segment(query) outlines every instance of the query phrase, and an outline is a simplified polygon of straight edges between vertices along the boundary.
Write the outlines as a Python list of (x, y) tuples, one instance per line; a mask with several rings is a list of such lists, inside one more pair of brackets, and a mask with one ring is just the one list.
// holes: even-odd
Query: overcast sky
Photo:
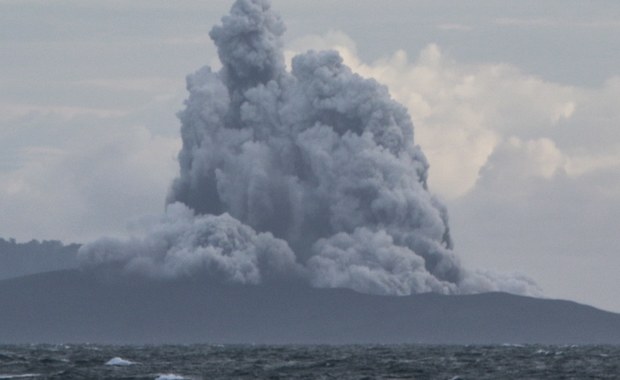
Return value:
[[(289, 56), (308, 49), (336, 48), (355, 71), (386, 84), (395, 98), (407, 106), (415, 124), (416, 143), (421, 145), (431, 164), (430, 188), (448, 204), (456, 251), (468, 266), (508, 272), (517, 271), (533, 278), (548, 297), (565, 298), (620, 312), (620, 81), (620, 3), (613, 1), (465, 1), (360, 0), (330, 1), (273, 0), (273, 4), (287, 24), (286, 45)], [(179, 123), (174, 114), (182, 108), (186, 75), (207, 64), (218, 65), (207, 31), (229, 10), (232, 0), (188, 1), (0, 0), (0, 236), (24, 241), (32, 238), (84, 242), (106, 235), (121, 236), (147, 216), (161, 214), (169, 184), (177, 172), (176, 155), (180, 147)]]

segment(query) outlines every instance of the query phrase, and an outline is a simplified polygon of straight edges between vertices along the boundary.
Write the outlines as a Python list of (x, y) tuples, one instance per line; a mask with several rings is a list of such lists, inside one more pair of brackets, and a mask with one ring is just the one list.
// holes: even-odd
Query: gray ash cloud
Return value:
[(179, 155), (180, 173), (171, 186), (166, 213), (141, 236), (126, 241), (104, 239), (85, 245), (80, 251), (83, 267), (115, 266), (126, 272), (168, 277), (202, 274), (227, 281), (253, 284), (292, 277), (319, 287), (343, 287), (374, 294), (403, 295), (422, 292), (463, 293), (489, 290), (534, 293), (537, 287), (526, 279), (464, 269), (453, 250), (446, 208), (429, 192), (426, 183), (429, 166), (419, 146), (414, 144), (413, 125), (406, 108), (393, 100), (385, 86), (351, 72), (336, 51), (310, 52), (293, 57), (290, 73), (285, 67), (281, 38), (286, 28), (267, 0), (238, 0), (210, 35), (217, 47), (222, 68), (217, 72), (206, 66), (188, 77), (186, 108), (179, 113), (183, 146)]

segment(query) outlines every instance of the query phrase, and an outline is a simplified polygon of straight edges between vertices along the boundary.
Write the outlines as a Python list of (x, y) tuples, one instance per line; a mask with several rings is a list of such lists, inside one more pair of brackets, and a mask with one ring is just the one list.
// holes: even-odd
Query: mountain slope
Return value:
[(74, 270), (47, 273), (0, 281), (0, 343), (67, 342), (130, 343), (323, 343), (336, 344), (359, 343), (446, 343), (469, 344), (506, 343), (550, 343), (554, 344), (605, 343), (620, 344), (620, 315), (567, 301), (537, 299), (501, 293), (491, 293), (463, 296), (445, 296), (434, 294), (422, 294), (404, 297), (371, 296), (343, 289), (316, 289), (294, 284), (253, 286), (220, 285), (198, 279), (158, 281), (141, 278), (108, 278)]

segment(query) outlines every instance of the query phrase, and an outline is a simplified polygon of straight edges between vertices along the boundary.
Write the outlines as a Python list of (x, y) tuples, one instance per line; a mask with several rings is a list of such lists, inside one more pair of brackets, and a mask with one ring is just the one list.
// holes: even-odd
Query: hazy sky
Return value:
[[(620, 3), (613, 1), (452, 1), (370, 0), (326, 1), (273, 0), (289, 29), (285, 37), (289, 55), (312, 48), (337, 48), (354, 71), (389, 85), (392, 96), (407, 106), (415, 124), (416, 142), (421, 145), (431, 164), (430, 188), (448, 204), (456, 251), (470, 267), (520, 272), (533, 278), (549, 297), (567, 298), (620, 312), (620, 233), (620, 38)], [(184, 77), (207, 63), (217, 67), (215, 51), (206, 33), (228, 10), (233, 1), (88, 1), (0, 0), (0, 236), (28, 240), (32, 238), (85, 242), (103, 235), (123, 235), (143, 218), (161, 213), (169, 184), (177, 172), (176, 154), (180, 148), (179, 123), (175, 116), (186, 96)]]

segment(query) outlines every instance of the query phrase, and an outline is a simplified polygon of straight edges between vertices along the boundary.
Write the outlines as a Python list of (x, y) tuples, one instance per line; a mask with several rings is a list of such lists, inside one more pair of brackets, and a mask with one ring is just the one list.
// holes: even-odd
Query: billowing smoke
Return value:
[(246, 284), (257, 284), (265, 281), (299, 277), (304, 272), (296, 262), (294, 254), (284, 241), (274, 238), (271, 233), (256, 233), (253, 229), (227, 214), (216, 215), (198, 215), (182, 204), (176, 203), (169, 206), (163, 218), (148, 231), (145, 237), (122, 242), (112, 239), (102, 239), (86, 246), (81, 253), (90, 266), (118, 266), (127, 271), (155, 276), (170, 277), (205, 274), (215, 279)]
[(295, 277), (319, 287), (344, 287), (375, 294), (407, 294), (430, 291), (452, 293), (492, 290), (527, 292), (533, 287), (528, 281), (511, 278), (499, 280), (491, 276), (464, 270), (452, 249), (446, 209), (426, 188), (428, 164), (413, 137), (413, 126), (406, 109), (390, 98), (387, 88), (373, 80), (360, 77), (345, 66), (337, 51), (310, 52), (294, 57), (289, 73), (284, 62), (280, 37), (286, 29), (278, 16), (272, 12), (268, 0), (238, 0), (210, 35), (216, 45), (223, 68), (216, 73), (206, 66), (187, 78), (189, 97), (181, 114), (183, 148), (179, 154), (180, 174), (171, 187), (166, 214), (141, 237), (128, 241), (104, 239), (84, 246), (80, 251), (84, 267), (113, 266), (128, 272), (170, 277), (202, 274), (225, 281), (251, 284)]

